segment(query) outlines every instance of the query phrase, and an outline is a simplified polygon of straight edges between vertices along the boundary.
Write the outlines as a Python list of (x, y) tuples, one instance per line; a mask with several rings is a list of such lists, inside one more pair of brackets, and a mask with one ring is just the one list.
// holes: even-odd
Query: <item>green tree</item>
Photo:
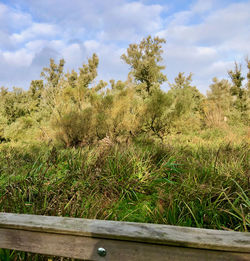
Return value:
[(192, 79), (192, 75), (191, 73), (187, 76), (184, 75), (184, 72), (180, 72), (176, 78), (174, 83), (170, 85), (171, 89), (170, 91), (174, 97), (175, 99), (175, 113), (177, 117), (181, 117), (183, 115), (187, 113), (191, 113), (198, 112), (200, 108), (200, 104), (203, 97), (196, 87), (191, 85)]
[(191, 72), (188, 76), (185, 76), (183, 72), (180, 72), (176, 78), (173, 84), (169, 84), (171, 88), (169, 92), (173, 97), (173, 114), (174, 116), (172, 122), (172, 126), (176, 131), (181, 132), (186, 131), (184, 132), (189, 132), (190, 130), (199, 129), (200, 127), (200, 117), (201, 105), (203, 98), (203, 96), (195, 86), (192, 86), (192, 76)]
[(177, 90), (189, 88), (191, 86), (192, 78), (192, 73), (191, 73), (187, 76), (185, 76), (184, 72), (179, 72), (178, 76), (175, 79), (174, 83), (172, 84), (170, 84), (171, 89), (173, 90)]
[(80, 69), (79, 67), (79, 72), (78, 83), (80, 88), (88, 88), (89, 86), (94, 80), (97, 76), (97, 70), (99, 62), (99, 60), (98, 56), (94, 53), (91, 58), (88, 59), (88, 63), (83, 65)]
[(67, 111), (69, 112), (64, 112), (60, 118), (52, 117), (52, 127), (54, 131), (54, 138), (63, 144), (67, 147), (75, 147), (87, 144), (89, 144), (94, 141), (95, 136), (94, 129), (94, 113), (92, 108), (89, 107), (81, 111), (71, 109), (73, 110)]
[(18, 88), (13, 87), (13, 91), (5, 93), (1, 98), (3, 103), (2, 108), (2, 113), (4, 117), (6, 117), (8, 124), (12, 123), (17, 119), (26, 115), (30, 113), (29, 106), (29, 98), (26, 92), (19, 88)]
[(120, 80), (119, 79), (116, 83), (115, 80), (111, 79), (110, 82), (112, 90), (123, 90), (126, 86), (126, 82), (124, 82)]
[(149, 36), (143, 39), (139, 44), (130, 44), (127, 50), (127, 54), (124, 54), (120, 57), (131, 67), (131, 73), (137, 83), (140, 83), (139, 87), (147, 92), (148, 94), (151, 93), (152, 89), (160, 86), (163, 82), (167, 80), (166, 76), (162, 72), (163, 69), (165, 69), (165, 66), (158, 64), (163, 60), (161, 55), (163, 52), (162, 48), (162, 44), (166, 42), (165, 40), (158, 37), (153, 38)]
[(66, 77), (61, 79), (59, 85), (59, 92), (56, 93), (54, 101), (54, 105), (51, 118), (52, 136), (58, 141), (62, 143), (67, 147), (74, 146), (74, 147), (93, 142), (95, 140), (96, 128), (96, 117), (98, 101), (102, 98), (102, 94), (98, 92), (107, 85), (102, 79), (97, 85), (94, 81), (97, 75), (97, 69), (99, 60), (96, 54), (92, 54), (94, 55), (88, 59), (88, 63), (84, 64), (79, 70), (79, 75), (74, 71), (66, 74)]
[(0, 144), (3, 141), (5, 141), (4, 132), (4, 130), (7, 125), (7, 119), (6, 117), (4, 105), (5, 105), (5, 97), (8, 93), (8, 92), (7, 88), (1, 87), (0, 90)]
[(31, 110), (38, 110), (38, 108), (40, 104), (42, 98), (43, 90), (44, 92), (44, 87), (43, 80), (32, 80), (30, 86), (28, 94), (30, 95), (32, 101)]
[(41, 77), (44, 79), (44, 90), (42, 94), (41, 106), (44, 113), (49, 117), (55, 107), (56, 102), (58, 94), (59, 94), (62, 88), (62, 83), (64, 83), (64, 66), (65, 62), (62, 58), (57, 65), (54, 60), (55, 59), (50, 59), (50, 63), (49, 67), (44, 67), (41, 73)]
[(156, 89), (158, 90), (153, 91), (151, 95), (145, 100), (145, 109), (142, 115), (141, 116), (142, 121), (144, 122), (143, 127), (144, 125), (143, 130), (148, 133), (150, 134), (151, 133), (159, 138), (163, 141), (164, 137), (167, 133), (170, 133), (170, 129), (172, 125), (173, 116), (173, 112), (171, 106), (173, 102), (173, 100), (171, 95), (172, 94), (163, 92), (161, 89)]
[(232, 102), (232, 98), (231, 91), (232, 86), (229, 82), (229, 81), (224, 79), (220, 80), (219, 81), (216, 77), (214, 78), (213, 79), (213, 83), (209, 86), (210, 90), (210, 91), (207, 92), (207, 96), (208, 100), (213, 101), (216, 105), (217, 107), (223, 111), (225, 115), (228, 115), (230, 112)]
[(248, 110), (249, 112), (250, 96), (250, 61), (247, 57), (246, 61), (248, 70), (247, 75), (247, 98)]
[(43, 70), (41, 73), (41, 77), (42, 77), (46, 80), (48, 85), (54, 88), (56, 87), (60, 79), (63, 75), (63, 72), (65, 63), (64, 59), (62, 59), (60, 60), (58, 66), (55, 62), (54, 59), (50, 59), (50, 66), (48, 67), (43, 68)]
[(249, 95), (248, 93), (249, 96), (250, 94), (250, 61), (247, 57), (246, 59), (247, 67), (248, 70), (247, 75), (247, 87)]
[(88, 63), (87, 64), (83, 64), (81, 68), (79, 68), (79, 75), (76, 77), (75, 73), (73, 78), (76, 78), (75, 85), (74, 89), (72, 89), (72, 93), (73, 97), (71, 98), (76, 101), (75, 102), (80, 110), (86, 105), (83, 104), (90, 102), (95, 98), (97, 92), (99, 91), (107, 85), (107, 83), (101, 80), (96, 85), (94, 81), (97, 76), (97, 70), (99, 62), (99, 60), (98, 56), (94, 53), (91, 58), (88, 59)]
[(233, 85), (231, 89), (231, 94), (236, 97), (235, 105), (241, 112), (243, 108), (242, 105), (242, 100), (244, 96), (243, 82), (244, 78), (245, 79), (242, 75), (242, 72), (241, 65), (238, 65), (235, 61), (235, 66), (234, 70), (232, 70), (228, 71), (228, 74), (231, 80)]
[(235, 66), (234, 70), (230, 70), (229, 69), (228, 74), (233, 84), (233, 87), (231, 89), (232, 95), (235, 95), (239, 97), (242, 97), (243, 92), (242, 89), (242, 85), (244, 78), (242, 75), (242, 72), (241, 65), (238, 65), (235, 61)]
[(239, 111), (241, 119), (246, 121), (249, 116), (248, 117), (248, 113), (249, 107), (247, 101), (248, 100), (247, 97), (248, 95), (247, 90), (243, 85), (243, 80), (245, 79), (242, 75), (241, 65), (238, 65), (235, 61), (235, 66), (234, 70), (232, 70), (228, 71), (228, 74), (232, 82), (233, 86), (231, 89), (231, 93), (233, 97), (234, 100), (233, 105), (235, 109)]

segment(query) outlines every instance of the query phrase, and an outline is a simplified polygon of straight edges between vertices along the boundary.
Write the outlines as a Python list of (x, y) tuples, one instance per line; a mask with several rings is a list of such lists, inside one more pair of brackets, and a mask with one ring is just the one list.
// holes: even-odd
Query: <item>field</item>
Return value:
[(0, 211), (7, 212), (87, 218), (156, 223), (207, 228), (246, 231), (249, 225), (249, 200), (248, 196), (249, 178), (249, 144), (243, 140), (227, 141), (228, 137), (209, 138), (207, 132), (199, 137), (191, 137), (178, 135), (168, 138), (165, 145), (148, 140), (136, 140), (128, 145), (118, 145), (104, 140), (97, 145), (76, 149), (63, 149), (40, 144), (2, 144), (0, 155)]
[[(241, 231), (248, 231), (250, 223), (249, 177), (250, 109), (250, 60), (246, 58), (247, 74), (243, 77), (240, 64), (235, 63), (234, 69), (227, 72), (230, 80), (213, 78), (206, 95), (202, 94), (196, 86), (192, 85), (192, 74), (179, 73), (173, 83), (168, 82), (166, 75), (162, 71), (165, 67), (161, 65), (164, 39), (148, 36), (138, 44), (130, 45), (121, 59), (129, 65), (130, 71), (126, 81), (114, 80), (96, 82), (99, 59), (95, 52), (78, 71), (64, 72), (65, 61), (61, 59), (58, 64), (51, 58), (49, 67), (44, 68), (41, 73), (42, 79), (31, 81), (29, 90), (0, 88), (0, 212), (7, 212), (124, 221), (166, 224), (180, 226)], [(1, 251), (0, 260), (29, 260), (29, 254), (10, 251)], [(170, 86), (167, 91), (160, 87), (164, 81)], [(37, 255), (30, 255), (31, 260), (40, 260)]]

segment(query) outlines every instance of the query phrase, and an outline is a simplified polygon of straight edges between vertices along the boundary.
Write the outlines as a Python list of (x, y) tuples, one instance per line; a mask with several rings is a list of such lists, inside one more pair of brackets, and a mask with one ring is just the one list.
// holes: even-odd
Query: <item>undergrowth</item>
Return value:
[[(107, 147), (98, 146), (75, 149), (62, 149), (54, 147), (40, 146), (20, 146), (2, 145), (0, 151), (0, 211), (5, 212), (59, 216), (109, 220), (142, 222), (227, 230), (245, 231), (249, 229), (250, 220), (249, 211), (250, 203), (248, 195), (249, 191), (248, 160), (249, 149), (247, 143), (235, 144), (226, 143), (201, 145), (184, 143), (173, 143), (165, 145), (160, 145), (150, 142), (135, 141), (133, 144), (120, 146), (111, 144)], [(9, 260), (23, 260), (21, 259), (11, 259), (12, 252), (9, 252)]]

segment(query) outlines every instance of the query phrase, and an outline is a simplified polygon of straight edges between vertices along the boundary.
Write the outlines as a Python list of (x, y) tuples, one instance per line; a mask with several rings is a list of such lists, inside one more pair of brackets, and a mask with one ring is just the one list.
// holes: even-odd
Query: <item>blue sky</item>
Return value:
[(98, 78), (108, 81), (113, 78), (125, 80), (129, 69), (120, 58), (130, 43), (134, 43), (149, 35), (163, 37), (168, 42), (164, 46), (163, 62), (166, 67), (165, 72), (170, 82), (177, 76), (178, 72), (193, 73), (193, 82), (199, 90), (205, 93), (211, 83), (213, 77), (227, 78), (227, 70), (233, 68), (234, 61), (244, 62), (245, 57), (250, 55), (250, 1), (214, 0), (197, 0), (189, 1), (179, 0), (175, 1), (153, 0), (130, 1), (126, 0), (39, 0), (0, 0), (0, 86), (10, 87), (15, 86), (27, 89), (31, 80), (40, 78), (40, 73), (43, 67), (48, 65), (50, 57), (58, 60), (63, 57), (66, 61), (66, 70), (78, 69), (94, 52), (98, 54), (100, 61)]

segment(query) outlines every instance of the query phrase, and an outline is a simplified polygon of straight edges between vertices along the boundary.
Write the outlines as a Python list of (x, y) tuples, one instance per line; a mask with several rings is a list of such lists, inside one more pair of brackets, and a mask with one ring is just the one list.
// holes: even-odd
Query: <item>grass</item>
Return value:
[(186, 142), (180, 142), (176, 140), (163, 145), (158, 145), (152, 142), (133, 141), (134, 143), (127, 146), (110, 145), (107, 149), (99, 146), (77, 149), (60, 149), (55, 147), (22, 145), (1, 145), (0, 152), (0, 211), (6, 212), (87, 218), (165, 224), (205, 228), (248, 231), (250, 223), (250, 217), (248, 212), (250, 205), (248, 194), (249, 190), (248, 161), (249, 147), (247, 143), (236, 143), (220, 142), (219, 144), (207, 142), (198, 144)]
[(104, 152), (97, 147), (92, 148), (59, 150), (55, 148), (44, 148), (38, 156), (35, 148), (28, 149), (9, 147), (1, 148), (0, 157), (1, 161), (0, 166), (1, 173), (0, 180), (0, 211), (33, 214), (52, 215), (145, 222), (221, 229), (224, 228), (243, 231), (247, 230), (249, 219), (246, 215), (249, 202), (247, 194), (248, 180), (247, 174), (248, 160), (248, 147), (245, 143), (234, 147), (229, 144), (221, 144), (216, 147), (197, 146), (197, 147), (177, 145), (169, 146), (136, 143), (129, 146), (113, 146)]

